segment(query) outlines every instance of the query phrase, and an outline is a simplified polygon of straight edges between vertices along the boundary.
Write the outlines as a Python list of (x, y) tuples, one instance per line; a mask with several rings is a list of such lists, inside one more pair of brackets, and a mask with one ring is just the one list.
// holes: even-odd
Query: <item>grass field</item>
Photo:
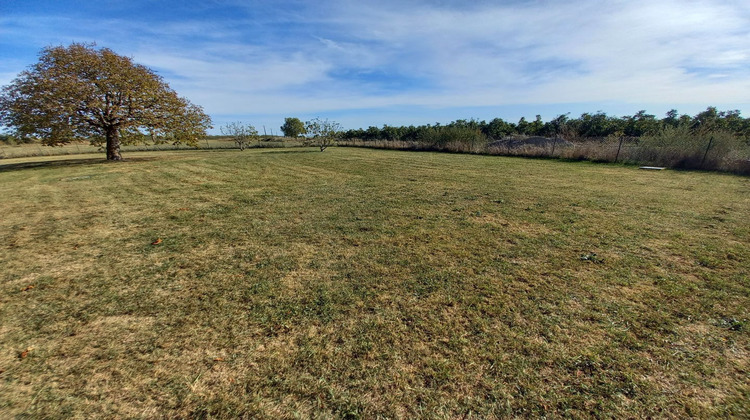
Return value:
[[(53, 147), (45, 146), (38, 143), (24, 143), (13, 145), (0, 143), (0, 159), (11, 159), (24, 157), (74, 155), (104, 152), (104, 146), (95, 146), (87, 142), (80, 141)], [(180, 150), (211, 149), (231, 149), (238, 148), (237, 144), (231, 138), (219, 136), (213, 136), (202, 139), (197, 143), (197, 147), (192, 147), (186, 144), (151, 144), (125, 145), (121, 147), (123, 153), (130, 153), (136, 151), (157, 151)], [(249, 142), (247, 147), (254, 148), (267, 148), (296, 147), (303, 146), (301, 141), (277, 137), (265, 137), (261, 140)]]
[(713, 173), (638, 170), (627, 166), (467, 155), (333, 148), (322, 152), (299, 149), (127, 153), (121, 163), (103, 163), (103, 155), (0, 160), (0, 417), (34, 418), (330, 418), (661, 417), (750, 417), (750, 178)]

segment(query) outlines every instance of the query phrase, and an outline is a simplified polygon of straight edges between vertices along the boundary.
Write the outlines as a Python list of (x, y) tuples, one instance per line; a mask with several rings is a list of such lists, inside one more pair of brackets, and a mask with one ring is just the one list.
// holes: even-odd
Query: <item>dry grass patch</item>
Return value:
[(110, 165), (89, 159), (3, 161), (0, 165), (0, 385), (0, 415), (7, 417), (326, 418), (681, 417), (747, 417), (750, 284), (750, 181), (738, 176), (671, 171), (647, 172), (630, 167), (481, 156), (334, 148), (319, 154), (304, 149), (130, 154), (128, 161)]

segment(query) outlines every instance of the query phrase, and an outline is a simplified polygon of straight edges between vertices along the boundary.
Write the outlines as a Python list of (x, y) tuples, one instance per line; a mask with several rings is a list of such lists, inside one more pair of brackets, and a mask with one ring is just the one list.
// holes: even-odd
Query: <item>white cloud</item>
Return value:
[[(6, 35), (42, 44), (95, 40), (158, 70), (177, 91), (214, 114), (277, 114), (314, 113), (361, 108), (498, 106), (507, 104), (600, 103), (666, 104), (679, 108), (681, 104), (746, 104), (750, 93), (750, 6), (747, 2), (710, 0), (698, 1), (526, 1), (507, 3), (488, 1), (475, 3), (412, 1), (359, 2), (343, 1), (320, 4), (299, 2), (274, 8), (274, 3), (253, 2), (247, 13), (262, 4), (269, 21), (255, 21), (243, 14), (218, 20), (192, 18), (159, 24), (90, 18), (72, 22), (51, 18), (18, 19)], [(0, 80), (11, 72), (9, 65), (0, 65)]]

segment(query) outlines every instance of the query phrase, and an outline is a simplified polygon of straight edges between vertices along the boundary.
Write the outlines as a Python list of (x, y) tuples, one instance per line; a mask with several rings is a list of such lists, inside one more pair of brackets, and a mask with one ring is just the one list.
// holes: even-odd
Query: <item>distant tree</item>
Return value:
[(322, 153), (328, 146), (332, 145), (335, 140), (340, 134), (342, 129), (340, 124), (334, 121), (329, 121), (328, 119), (322, 120), (318, 118), (305, 122), (305, 127), (308, 135), (312, 136), (313, 140), (314, 140)]
[(641, 110), (631, 117), (622, 117), (625, 122), (625, 126), (623, 131), (626, 136), (638, 137), (647, 134), (655, 133), (657, 131), (662, 127), (662, 123), (653, 115), (647, 114), (645, 110)]
[(381, 130), (381, 137), (385, 140), (393, 141), (394, 140), (401, 140), (401, 130), (397, 127), (392, 126), (384, 125)]
[(722, 120), (722, 124), (723, 128), (741, 137), (747, 137), (750, 132), (750, 119), (745, 119), (741, 117), (739, 110), (731, 110), (729, 111), (723, 111), (719, 113)]
[(381, 130), (377, 127), (373, 126), (369, 126), (365, 131), (363, 135), (365, 141), (366, 140), (377, 140), (381, 139)]
[(120, 143), (142, 140), (146, 134), (162, 141), (195, 145), (211, 125), (211, 120), (200, 107), (177, 95), (162, 78), (146, 67), (133, 62), (131, 58), (121, 56), (106, 48), (97, 49), (93, 44), (74, 43), (69, 46), (47, 47), (40, 54), (39, 62), (20, 74), (0, 93), (0, 123), (15, 130), (14, 134), (21, 139), (36, 135), (45, 145), (62, 145), (74, 140), (86, 139), (96, 143), (106, 142), (107, 160), (121, 160)]
[(725, 131), (730, 132), (737, 136), (744, 137), (750, 136), (750, 119), (745, 119), (740, 116), (740, 110), (719, 111), (714, 107), (708, 107), (705, 111), (701, 112), (692, 118), (691, 124), (691, 128), (695, 131), (706, 133), (718, 131)]
[(463, 128), (474, 130), (478, 130), (484, 123), (483, 121), (481, 122), (474, 119), (467, 120), (463, 119), (459, 119), (452, 122), (448, 124), (448, 126), (465, 129)]
[(350, 129), (345, 132), (342, 133), (342, 138), (349, 140), (358, 139), (363, 139), (364, 130), (360, 128), (358, 129)]
[(665, 118), (662, 119), (661, 122), (663, 126), (667, 126), (676, 127), (679, 123), (679, 114), (677, 110), (675, 109), (671, 109), (671, 110), (667, 112)]
[(614, 117), (609, 117), (605, 112), (599, 111), (593, 114), (586, 113), (582, 114), (580, 118), (573, 122), (573, 126), (577, 129), (578, 136), (583, 137), (606, 137), (619, 131), (623, 131), (624, 127), (624, 122), (618, 118)]
[(568, 126), (569, 119), (568, 118), (569, 113), (559, 115), (548, 123), (550, 132), (554, 137), (561, 136), (566, 137), (571, 133), (567, 132), (570, 130)]
[(258, 139), (258, 132), (253, 125), (245, 125), (240, 122), (231, 122), (220, 128), (221, 133), (232, 138), (240, 149), (240, 150), (244, 150), (244, 148), (248, 147), (249, 143)]
[(693, 118), (692, 127), (694, 130), (698, 130), (707, 132), (713, 130), (717, 128), (721, 125), (720, 121), (719, 114), (716, 107), (708, 107), (706, 110), (698, 114)]
[(416, 141), (419, 135), (420, 127), (416, 127), (413, 125), (406, 127), (401, 126), (401, 140), (408, 141)]
[(495, 118), (488, 123), (486, 123), (482, 128), (482, 132), (490, 138), (495, 139), (500, 139), (509, 135), (513, 133), (514, 127), (500, 118)]
[(295, 138), (301, 135), (306, 134), (306, 130), (305, 125), (299, 118), (289, 117), (285, 119), (285, 123), (280, 127), (285, 136)]
[(524, 135), (528, 134), (529, 123), (528, 122), (525, 118), (526, 117), (521, 117), (516, 125), (516, 132), (519, 134)]
[(545, 135), (544, 127), (544, 123), (540, 115), (536, 115), (535, 120), (528, 125), (527, 129), (527, 133), (531, 135), (537, 136), (541, 136)]

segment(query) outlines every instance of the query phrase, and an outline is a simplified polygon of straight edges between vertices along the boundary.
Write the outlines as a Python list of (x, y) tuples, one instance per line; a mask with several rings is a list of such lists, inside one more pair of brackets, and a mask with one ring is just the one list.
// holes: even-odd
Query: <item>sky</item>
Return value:
[(432, 0), (327, 1), (273, 0), (143, 1), (139, 0), (0, 0), (0, 85), (6, 85), (36, 60), (44, 46), (95, 42), (156, 71), (180, 95), (201, 106), (214, 119), (214, 134), (225, 123), (236, 121), (254, 125), (259, 131), (277, 134), (285, 117), (326, 118), (339, 122), (347, 129), (373, 126), (445, 123), (458, 119), (488, 120), (497, 117), (513, 122), (539, 114), (546, 121), (564, 113), (577, 118), (581, 113), (602, 111), (615, 116), (631, 115), (642, 109), (661, 117), (672, 108), (692, 116), (710, 106), (750, 114), (750, 0), (616, 1), (585, 0), (567, 1), (539, 0), (486, 1)]

